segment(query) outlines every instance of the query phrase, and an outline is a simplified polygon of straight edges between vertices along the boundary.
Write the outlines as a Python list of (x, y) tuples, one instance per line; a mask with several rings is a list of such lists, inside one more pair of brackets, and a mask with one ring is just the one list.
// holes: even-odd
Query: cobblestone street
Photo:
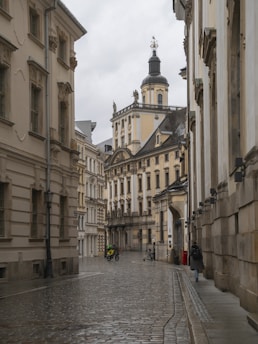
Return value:
[(80, 274), (76, 277), (30, 282), (27, 286), (23, 285), (14, 289), (10, 287), (0, 299), (0, 327), (1, 343), (121, 343), (157, 343), (179, 343), (183, 344), (190, 343), (190, 334), (188, 329), (186, 313), (182, 299), (179, 276), (182, 272), (174, 266), (159, 262), (144, 261), (141, 253), (125, 253), (120, 256), (119, 262), (112, 261), (108, 262), (103, 258), (83, 258), (80, 263)]

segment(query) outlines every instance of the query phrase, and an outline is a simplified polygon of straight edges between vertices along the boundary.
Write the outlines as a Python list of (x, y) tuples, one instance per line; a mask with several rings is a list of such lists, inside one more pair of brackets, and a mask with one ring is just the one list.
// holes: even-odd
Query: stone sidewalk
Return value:
[[(184, 269), (185, 273), (181, 275), (181, 286), (189, 320), (189, 327), (195, 344), (244, 344), (258, 344), (257, 320), (256, 316), (249, 314), (240, 306), (238, 298), (229, 292), (222, 292), (214, 286), (214, 281), (205, 279), (200, 273), (199, 283), (195, 282), (193, 273), (188, 266), (181, 266), (177, 269)], [(252, 326), (249, 324), (253, 321)]]

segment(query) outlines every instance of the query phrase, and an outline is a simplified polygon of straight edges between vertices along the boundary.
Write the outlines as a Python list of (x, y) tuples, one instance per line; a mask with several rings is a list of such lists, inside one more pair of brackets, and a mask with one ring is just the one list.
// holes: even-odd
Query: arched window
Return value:
[(163, 103), (163, 98), (162, 94), (158, 94), (158, 105), (162, 105)]

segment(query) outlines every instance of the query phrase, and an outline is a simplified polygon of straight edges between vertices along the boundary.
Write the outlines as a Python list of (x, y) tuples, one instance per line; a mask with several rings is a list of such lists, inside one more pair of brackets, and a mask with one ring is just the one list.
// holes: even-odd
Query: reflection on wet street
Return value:
[(185, 314), (177, 278), (178, 273), (172, 265), (159, 262), (144, 261), (141, 253), (123, 253), (118, 262), (114, 261), (108, 262), (103, 257), (85, 258), (80, 260), (80, 274), (75, 276), (17, 284), (13, 286), (0, 285), (0, 333), (1, 343), (134, 343), (166, 343), (166, 331), (169, 331), (167, 338), (172, 338), (180, 334), (183, 343), (190, 343)]

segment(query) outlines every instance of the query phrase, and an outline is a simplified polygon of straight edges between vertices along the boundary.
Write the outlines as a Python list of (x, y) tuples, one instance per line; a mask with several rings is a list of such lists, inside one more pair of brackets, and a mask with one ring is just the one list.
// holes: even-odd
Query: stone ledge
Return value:
[(247, 316), (248, 323), (258, 332), (258, 313), (249, 313)]

